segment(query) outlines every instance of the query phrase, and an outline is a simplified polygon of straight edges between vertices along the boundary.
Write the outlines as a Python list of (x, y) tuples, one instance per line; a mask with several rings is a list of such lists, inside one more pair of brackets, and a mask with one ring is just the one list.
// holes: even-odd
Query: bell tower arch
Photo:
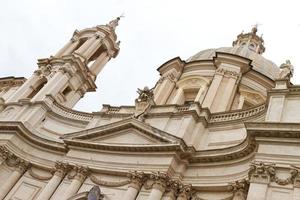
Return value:
[(76, 30), (69, 42), (62, 47), (55, 55), (48, 58), (38, 60), (38, 65), (39, 69), (35, 71), (31, 77), (6, 101), (9, 102), (15, 102), (25, 98), (30, 99), (30, 101), (42, 101), (49, 96), (53, 97), (58, 102), (65, 106), (72, 108), (86, 92), (95, 91), (96, 89), (95, 81), (98, 75), (109, 60), (116, 57), (119, 52), (119, 43), (115, 30), (119, 23), (120, 17), (118, 17), (105, 25), (101, 25), (91, 28), (84, 29), (80, 31)]

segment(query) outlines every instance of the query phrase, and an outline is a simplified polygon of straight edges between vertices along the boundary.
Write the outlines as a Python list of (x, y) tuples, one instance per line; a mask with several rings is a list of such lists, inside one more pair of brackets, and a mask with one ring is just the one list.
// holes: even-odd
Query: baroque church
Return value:
[(176, 57), (164, 63), (157, 69), (161, 77), (153, 87), (139, 89), (137, 97), (131, 106), (104, 105), (100, 111), (90, 113), (73, 110), (74, 106), (85, 94), (96, 90), (95, 80), (105, 65), (120, 52), (116, 31), (120, 17), (104, 25), (75, 31), (71, 40), (53, 56), (38, 60), (38, 68), (29, 78), (13, 77), (0, 77), (0, 199), (11, 200), (188, 200), (300, 200), (300, 86), (291, 84), (290, 79), (293, 74), (293, 67), (288, 60), (279, 66), (262, 56), (265, 50), (263, 38), (257, 35), (257, 27), (253, 27), (249, 33), (240, 33), (230, 47), (225, 47), (203, 50), (186, 60)]

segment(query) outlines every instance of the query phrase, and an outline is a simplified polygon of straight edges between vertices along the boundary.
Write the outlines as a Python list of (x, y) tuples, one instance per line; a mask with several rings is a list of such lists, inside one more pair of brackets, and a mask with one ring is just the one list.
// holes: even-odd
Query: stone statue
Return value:
[(110, 23), (106, 26), (108, 26), (112, 29), (115, 30), (115, 29), (118, 25), (118, 23), (120, 19), (122, 16), (118, 17), (115, 19), (109, 22)]
[(151, 89), (150, 90), (147, 86), (143, 88), (145, 89), (138, 89), (137, 93), (139, 94), (138, 98), (135, 101), (135, 113), (133, 117), (141, 121), (143, 121), (145, 120), (144, 116), (145, 116), (152, 105), (155, 105), (154, 98), (153, 88)]
[(294, 70), (294, 68), (290, 61), (291, 60), (286, 60), (286, 62), (280, 65), (280, 69), (281, 69), (279, 76), (280, 79), (289, 79), (293, 76)]
[(145, 89), (140, 89), (138, 88), (137, 94), (138, 92), (139, 96), (137, 99), (138, 102), (146, 102), (150, 100), (153, 100), (153, 89), (149, 89), (146, 85), (144, 88)]
[(89, 192), (87, 198), (87, 200), (103, 200), (104, 196), (105, 195), (101, 194), (101, 190), (100, 190), (99, 186), (95, 186), (97, 185), (93, 186), (91, 190)]

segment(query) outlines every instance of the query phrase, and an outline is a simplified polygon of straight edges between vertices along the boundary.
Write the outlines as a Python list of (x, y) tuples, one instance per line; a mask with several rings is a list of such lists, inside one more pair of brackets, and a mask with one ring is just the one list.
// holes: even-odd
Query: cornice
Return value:
[(19, 86), (23, 84), (27, 79), (23, 77), (18, 77), (11, 76), (7, 77), (4, 77), (0, 78), (0, 92), (2, 88), (10, 88), (15, 86)]
[(256, 151), (257, 147), (257, 145), (254, 139), (249, 137), (247, 137), (243, 142), (235, 146), (221, 149), (212, 150), (196, 151), (194, 155), (189, 158), (189, 162), (192, 163), (210, 163), (223, 162), (236, 160), (244, 158), (249, 156)]
[(16, 122), (4, 121), (0, 121), (0, 131), (3, 131), (14, 132), (18, 135), (24, 138), (31, 143), (43, 148), (52, 150), (65, 153), (67, 152), (67, 150), (64, 144), (43, 138), (38, 136), (34, 134), (24, 126), (22, 122)]
[(107, 151), (129, 152), (154, 152), (175, 151), (183, 151), (183, 147), (179, 144), (163, 144), (159, 145), (155, 144), (147, 145), (131, 145), (133, 144), (127, 145), (123, 145), (105, 144), (90, 142), (81, 141), (64, 139), (65, 144), (67, 144), (69, 148), (75, 147), (88, 148)]

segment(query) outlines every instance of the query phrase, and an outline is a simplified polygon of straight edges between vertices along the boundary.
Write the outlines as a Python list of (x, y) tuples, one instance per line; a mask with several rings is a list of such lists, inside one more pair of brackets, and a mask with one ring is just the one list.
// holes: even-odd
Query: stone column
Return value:
[(78, 101), (82, 98), (85, 93), (86, 92), (82, 89), (78, 89), (73, 95), (64, 105), (65, 106), (71, 108), (73, 108)]
[(157, 105), (161, 105), (165, 104), (171, 93), (174, 88), (175, 84), (175, 78), (174, 74), (173, 74), (169, 73), (171, 74), (166, 75), (162, 78), (162, 82), (161, 84), (157, 90), (155, 90), (154, 96), (154, 100)]
[(293, 200), (300, 200), (300, 178), (298, 175), (294, 180), (294, 187), (293, 196)]
[(37, 101), (42, 100), (47, 96), (45, 95), (49, 94), (55, 97), (59, 91), (63, 88), (68, 81), (69, 79), (69, 77), (66, 72), (69, 65), (68, 65), (61, 67), (61, 69), (57, 71), (53, 77), (47, 83), (35, 96), (32, 100), (33, 101)]
[(244, 96), (240, 94), (239, 99), (238, 108), (236, 109), (242, 109), (245, 99), (245, 97)]
[(84, 52), (98, 39), (96, 36), (93, 36), (91, 37), (84, 43), (83, 42), (83, 46), (82, 44), (80, 48), (79, 46), (79, 49), (78, 49), (74, 52), (82, 56), (83, 56)]
[(80, 42), (79, 38), (75, 35), (76, 36), (73, 36), (69, 42), (55, 55), (55, 57), (59, 57), (71, 54), (79, 44)]
[(184, 103), (184, 92), (182, 88), (178, 88), (174, 97), (172, 101), (171, 100), (171, 104), (180, 104)]
[(88, 168), (80, 166), (78, 166), (74, 168), (76, 170), (76, 174), (71, 183), (68, 187), (63, 195), (63, 198), (61, 199), (65, 200), (76, 194), (80, 188), (86, 178), (88, 174)]
[(134, 171), (136, 172), (131, 172), (129, 175), (130, 180), (131, 178), (131, 183), (130, 183), (126, 192), (123, 200), (135, 200), (139, 192), (144, 181), (145, 176), (143, 172), (138, 172)]
[(170, 179), (168, 175), (165, 173), (158, 172), (150, 175), (150, 179), (154, 180), (153, 181), (152, 189), (148, 198), (148, 200), (160, 200), (162, 197), (166, 189), (166, 185), (168, 180)]
[(205, 84), (204, 86), (200, 86), (202, 87), (200, 88), (195, 99), (195, 101), (200, 103), (201, 104), (203, 100), (203, 96), (205, 96), (203, 94), (207, 88), (207, 87)]
[(60, 162), (56, 162), (55, 166), (55, 170), (56, 170), (54, 174), (43, 190), (37, 198), (36, 200), (41, 200), (50, 199), (50, 198), (57, 188), (63, 179), (67, 171), (68, 167), (69, 166), (65, 163)]
[(33, 89), (31, 87), (35, 82), (39, 80), (40, 77), (39, 77), (38, 73), (35, 72), (27, 81), (20, 86), (12, 96), (7, 99), (7, 102), (15, 102), (22, 98), (26, 98), (32, 91)]
[(273, 176), (274, 179), (275, 174), (275, 170), (273, 166), (274, 165), (268, 165), (261, 162), (254, 162), (256, 163), (252, 163), (250, 169), (249, 173), (250, 181), (250, 185), (248, 193), (247, 200), (265, 200), (267, 192), (268, 186), (268, 185)]
[(61, 57), (63, 54), (75, 41), (74, 42), (72, 41), (73, 37), (68, 43), (63, 46), (63, 48), (62, 48), (56, 53), (54, 57)]
[(0, 199), (4, 199), (4, 198), (10, 191), (22, 176), (25, 172), (27, 169), (29, 165), (29, 163), (25, 161), (18, 158), (16, 158), (16, 165), (15, 169), (6, 180), (4, 184), (0, 186)]
[(218, 105), (216, 109), (219, 112), (221, 112), (229, 110), (233, 100), (233, 98), (236, 92), (237, 86), (237, 84), (236, 84), (239, 79), (240, 74), (239, 74), (236, 72), (226, 70), (225, 73), (224, 77), (225, 81), (227, 78), (227, 82), (222, 82), (222, 84), (226, 84), (225, 87), (224, 91), (217, 91), (223, 93), (222, 96), (222, 100), (218, 102)]
[(95, 37), (95, 39), (93, 43), (91, 43), (91, 44), (82, 54), (83, 57), (87, 59), (86, 60), (90, 59), (93, 54), (94, 54), (101, 45), (101, 39), (100, 35), (96, 33), (94, 37)]
[(100, 73), (104, 66), (110, 59), (110, 58), (107, 52), (103, 52), (95, 61), (90, 68), (90, 71), (96, 76)]
[(208, 89), (208, 91), (203, 101), (202, 107), (204, 108), (206, 107), (210, 109), (211, 107), (215, 97), (217, 93), (217, 91), (220, 85), (223, 78), (223, 74), (219, 72), (216, 69), (216, 72), (212, 81)]

